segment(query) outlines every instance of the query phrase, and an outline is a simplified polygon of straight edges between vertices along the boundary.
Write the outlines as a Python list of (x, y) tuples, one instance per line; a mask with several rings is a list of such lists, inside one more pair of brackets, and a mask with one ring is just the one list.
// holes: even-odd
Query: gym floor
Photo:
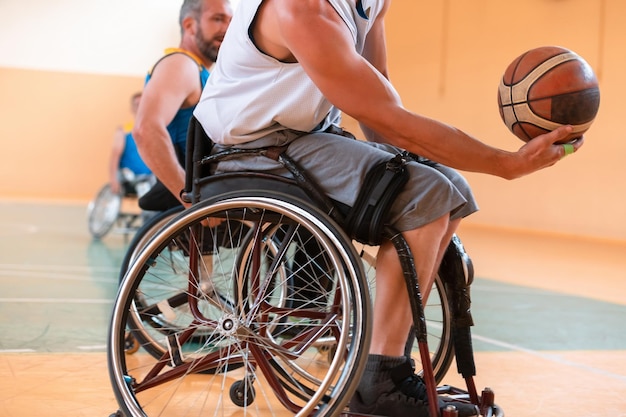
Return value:
[[(464, 226), (458, 233), (475, 265), (476, 278), (472, 288), (474, 326), (473, 333), (477, 370), (476, 384), (478, 388), (491, 387), (495, 392), (495, 399), (508, 416), (626, 417), (626, 242), (614, 242), (469, 226)], [(0, 413), (3, 417), (58, 416), (107, 416), (118, 409), (109, 384), (105, 350), (108, 321), (118, 282), (118, 270), (128, 239), (121, 234), (111, 233), (100, 241), (92, 240), (86, 228), (86, 206), (78, 204), (29, 203), (0, 200)], [(453, 366), (444, 383), (464, 387)]]

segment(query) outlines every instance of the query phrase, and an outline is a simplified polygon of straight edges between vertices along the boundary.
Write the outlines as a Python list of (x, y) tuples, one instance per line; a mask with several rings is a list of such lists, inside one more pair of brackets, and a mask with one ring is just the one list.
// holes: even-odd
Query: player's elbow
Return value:
[(134, 126), (132, 131), (132, 135), (138, 148), (142, 148), (146, 146), (147, 143), (149, 143), (149, 139), (151, 135), (150, 131), (151, 131), (150, 125), (148, 123), (141, 121), (137, 121)]

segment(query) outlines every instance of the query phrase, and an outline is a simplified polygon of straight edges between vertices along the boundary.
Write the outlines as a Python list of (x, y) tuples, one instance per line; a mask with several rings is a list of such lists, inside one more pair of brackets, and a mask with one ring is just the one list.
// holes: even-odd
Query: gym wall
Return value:
[(623, 46), (626, 40), (626, 29), (622, 18), (626, 13), (626, 2), (619, 0), (527, 0), (514, 2), (497, 0), (440, 0), (436, 1), (393, 1), (388, 22), (391, 77), (409, 109), (452, 124), (493, 146), (513, 151), (523, 144), (502, 124), (497, 107), (497, 87), (504, 70), (513, 59), (526, 50), (543, 45), (558, 45), (572, 49), (586, 59), (595, 69), (600, 82), (601, 104), (595, 123), (587, 133), (584, 148), (550, 168), (526, 177), (510, 181), (481, 174), (467, 173), (482, 210), (466, 220), (471, 223), (614, 239), (626, 241), (626, 224), (620, 220), (626, 213), (626, 135), (622, 126), (623, 108), (621, 97), (626, 91), (626, 84), (622, 78), (626, 71), (626, 57)]
[(0, 3), (0, 113), (3, 121), (0, 125), (0, 136), (3, 148), (0, 170), (0, 196), (16, 198), (89, 200), (108, 179), (107, 164), (115, 128), (131, 119), (129, 100), (132, 94), (142, 89), (146, 71), (166, 47), (179, 45), (178, 13), (181, 2), (170, 0), (54, 0), (34, 0), (27, 3), (17, 0), (5, 0)]
[[(467, 172), (482, 209), (466, 222), (490, 226), (526, 229), (606, 239), (626, 240), (626, 223), (615, 220), (625, 214), (626, 166), (621, 160), (626, 153), (626, 145), (620, 122), (621, 94), (626, 87), (620, 78), (626, 63), (621, 47), (626, 37), (626, 30), (619, 20), (626, 12), (626, 4), (620, 0), (526, 0), (522, 2), (447, 0), (423, 1), (394, 0), (387, 21), (390, 75), (407, 108), (454, 125), (493, 146), (513, 151), (523, 144), (510, 134), (499, 118), (496, 97), (498, 81), (508, 63), (523, 51), (542, 45), (560, 45), (578, 52), (596, 69), (601, 89), (601, 107), (595, 123), (586, 135), (586, 143), (581, 151), (547, 170), (513, 181)], [(165, 47), (179, 44), (177, 17), (181, 1), (165, 0), (81, 0), (31, 1), (27, 9), (20, 0), (0, 1), (0, 135), (3, 153), (0, 168), (0, 199), (39, 199), (87, 202), (107, 179), (108, 154), (115, 126), (130, 119), (128, 100), (132, 93), (142, 88), (145, 73)], [(354, 121), (347, 119), (346, 126), (356, 129)]]

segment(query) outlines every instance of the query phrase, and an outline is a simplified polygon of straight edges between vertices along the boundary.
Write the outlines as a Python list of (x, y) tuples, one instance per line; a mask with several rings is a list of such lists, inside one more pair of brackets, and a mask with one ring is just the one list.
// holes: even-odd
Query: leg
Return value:
[[(430, 417), (425, 385), (421, 378), (415, 375), (410, 362), (405, 356), (406, 337), (413, 322), (406, 284), (395, 249), (388, 241), (381, 245), (377, 259), (377, 289), (374, 307), (374, 323), (372, 344), (364, 375), (351, 403), (351, 410), (365, 413), (396, 417), (410, 415), (418, 417)], [(461, 220), (456, 219), (451, 221), (447, 214), (420, 228), (403, 233), (413, 253), (420, 288), (424, 305), (435, 278), (435, 274), (450, 240)], [(458, 410), (460, 416), (475, 416), (479, 413), (473, 404), (454, 403)], [(439, 409), (445, 405), (440, 398), (438, 405)]]
[[(441, 263), (446, 250), (454, 234), (460, 224), (461, 220), (460, 218), (451, 220), (449, 222), (448, 228), (441, 242), (437, 256), (435, 264), (435, 268), (433, 272), (433, 276), (431, 278), (430, 283), (424, 283), (424, 287), (420, 281), (420, 287), (422, 295), (423, 304), (425, 306), (428, 299), (435, 273), (436, 273)], [(415, 251), (412, 246), (412, 251)]]
[[(395, 248), (390, 242), (386, 242), (381, 245), (377, 258), (377, 291), (374, 308), (373, 332), (370, 353), (392, 356), (402, 356), (406, 345), (406, 337), (412, 324), (412, 315), (405, 283)], [(434, 279), (434, 272), (441, 258), (441, 247), (445, 248), (448, 244), (442, 241), (448, 230), (449, 223), (448, 216), (444, 215), (435, 221), (423, 227), (404, 234), (414, 254), (420, 288), (430, 290)], [(423, 294), (424, 301), (428, 296)], [(394, 327), (388, 324), (394, 322)]]

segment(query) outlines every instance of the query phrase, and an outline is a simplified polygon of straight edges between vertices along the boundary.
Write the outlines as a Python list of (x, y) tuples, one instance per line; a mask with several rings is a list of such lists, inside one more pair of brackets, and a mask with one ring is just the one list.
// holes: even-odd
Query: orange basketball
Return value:
[(577, 54), (567, 49), (555, 46), (544, 46), (526, 52), (515, 59), (507, 68), (500, 82), (498, 90), (498, 102), (501, 118), (512, 133), (524, 141), (528, 141), (537, 136), (553, 130), (563, 125), (572, 125), (574, 129), (572, 133), (563, 143), (570, 141), (580, 136), (589, 129), (595, 118), (599, 109), (600, 95), (597, 78), (591, 66)]

